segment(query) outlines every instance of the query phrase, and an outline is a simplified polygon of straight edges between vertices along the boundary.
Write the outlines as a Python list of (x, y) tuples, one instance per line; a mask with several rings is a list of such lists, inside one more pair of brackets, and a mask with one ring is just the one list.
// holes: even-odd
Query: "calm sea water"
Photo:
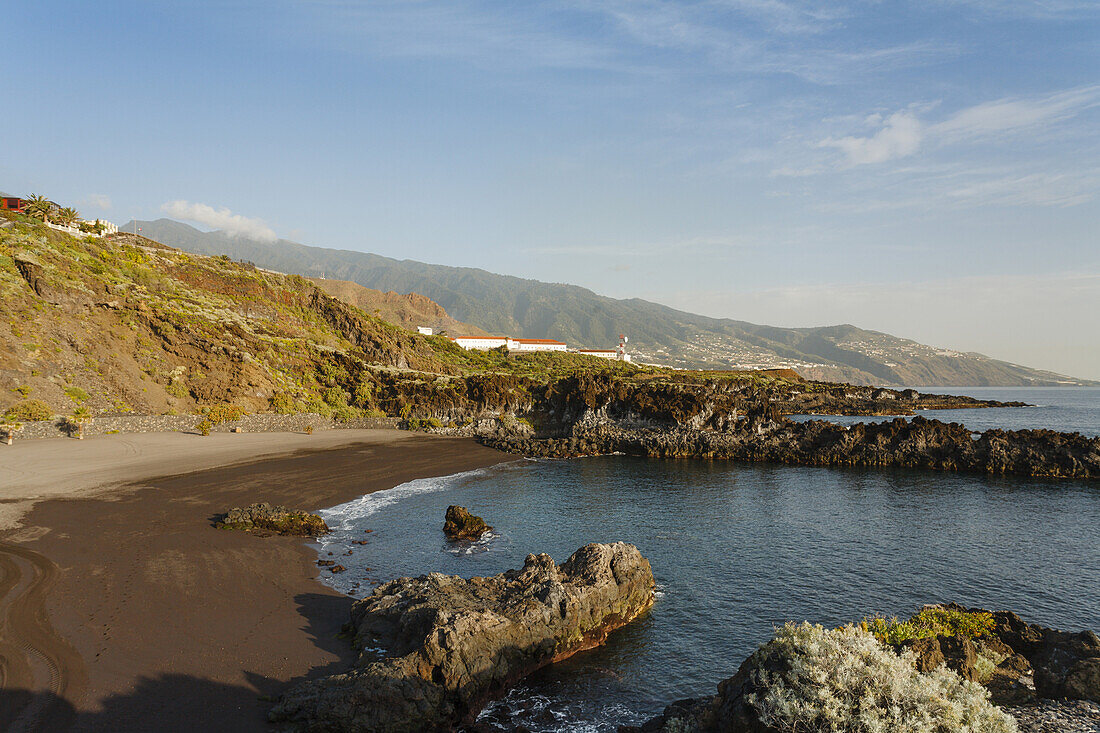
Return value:
[[(1011, 429), (1047, 429), (1065, 432), (1078, 432), (1091, 437), (1100, 436), (1100, 388), (923, 388), (916, 388), (923, 393), (964, 395), (977, 398), (1007, 402), (1016, 401), (1028, 403), (1031, 407), (918, 411), (921, 415), (947, 422), (958, 422), (978, 432), (992, 428)], [(845, 425), (857, 422), (875, 422), (891, 419), (882, 417), (818, 416), (791, 416), (792, 420), (825, 419)]]
[[(1066, 629), (1100, 629), (1100, 482), (1063, 482), (915, 472), (852, 470), (607, 457), (564, 461), (516, 461), (485, 470), (410, 483), (322, 512), (334, 531), (320, 551), (333, 552), (350, 571), (323, 579), (346, 592), (368, 595), (370, 582), (435, 571), (466, 576), (489, 575), (520, 566), (528, 552), (547, 552), (561, 562), (584, 543), (622, 540), (636, 544), (651, 562), (660, 588), (657, 603), (645, 617), (614, 634), (605, 646), (539, 672), (487, 710), (482, 719), (504, 731), (519, 723), (535, 731), (614, 731), (617, 725), (643, 721), (674, 699), (709, 694), (784, 620), (807, 620), (833, 626), (874, 613), (907, 615), (926, 602), (946, 601), (1017, 610), (1029, 619)], [(448, 504), (464, 504), (496, 528), (491, 538), (473, 546), (451, 546), (442, 537), (443, 515)]]

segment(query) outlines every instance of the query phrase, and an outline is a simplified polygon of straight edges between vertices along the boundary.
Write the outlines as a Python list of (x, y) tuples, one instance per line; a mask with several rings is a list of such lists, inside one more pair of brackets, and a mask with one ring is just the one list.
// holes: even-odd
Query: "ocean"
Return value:
[[(918, 391), (926, 393), (964, 395), (980, 399), (1028, 403), (1029, 407), (1021, 407), (917, 411), (922, 416), (943, 421), (960, 423), (976, 431), (998, 428), (1007, 430), (1026, 429), (1046, 429), (1064, 432), (1078, 432), (1091, 437), (1100, 436), (1100, 388), (1031, 388), (1027, 387), (1009, 388), (984, 387), (980, 388), (958, 388), (916, 387)], [(886, 417), (838, 416), (791, 416), (793, 420), (825, 419), (845, 425), (857, 422), (874, 422), (890, 419)]]
[[(568, 460), (514, 460), (489, 469), (412, 482), (320, 512), (335, 531), (319, 547), (322, 556), (331, 551), (349, 571), (321, 578), (343, 592), (367, 596), (376, 582), (434, 571), (468, 577), (489, 575), (520, 566), (528, 552), (547, 552), (560, 562), (585, 543), (623, 540), (637, 545), (652, 564), (659, 588), (656, 604), (646, 616), (611, 636), (606, 645), (536, 673), (484, 711), (482, 721), (503, 731), (520, 724), (534, 731), (614, 731), (618, 725), (643, 722), (675, 699), (713, 694), (719, 681), (734, 674), (740, 662), (786, 620), (836, 625), (874, 614), (909, 615), (925, 603), (948, 601), (1019, 612), (1027, 619), (1064, 629), (1100, 629), (1100, 482), (1038, 480), (898, 470), (859, 470), (619, 457)], [(975, 396), (1033, 402), (1041, 407), (953, 412), (952, 418), (978, 430), (994, 426), (983, 412), (998, 413), (997, 427), (1047, 427), (1096, 435), (1100, 424), (1100, 390), (989, 390), (965, 390)], [(440, 532), (448, 504), (464, 505), (495, 528), (491, 536), (474, 545), (451, 545)]]

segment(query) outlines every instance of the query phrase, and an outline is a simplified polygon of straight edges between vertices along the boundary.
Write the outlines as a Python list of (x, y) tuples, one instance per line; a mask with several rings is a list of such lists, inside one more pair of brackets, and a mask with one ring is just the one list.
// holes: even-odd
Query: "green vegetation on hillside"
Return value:
[(645, 355), (648, 361), (683, 368), (725, 369), (734, 364), (766, 365), (788, 364), (808, 378), (868, 385), (1053, 385), (1088, 382), (992, 359), (979, 354), (947, 351), (901, 338), (848, 325), (813, 328), (782, 328), (696, 315), (640, 299), (616, 300), (577, 286), (524, 279), (471, 268), (449, 267), (384, 257), (374, 254), (310, 247), (287, 241), (261, 243), (216, 232), (205, 233), (181, 223), (163, 219), (140, 224), (148, 234), (187, 251), (214, 255), (224, 253), (281, 271), (340, 278), (371, 288), (418, 293), (443, 306), (451, 316), (492, 333), (523, 337), (560, 339), (576, 347), (608, 348), (617, 344), (619, 332), (629, 335), (632, 349)]
[[(361, 416), (388, 415), (433, 423), (440, 414), (503, 404), (527, 404), (554, 380), (602, 376), (628, 383), (669, 385), (736, 383), (756, 389), (792, 384), (777, 377), (747, 372), (705, 373), (662, 369), (566, 353), (515, 354), (504, 351), (465, 351), (447, 338), (413, 334), (330, 297), (303, 278), (264, 271), (226, 257), (190, 255), (131, 234), (77, 238), (50, 229), (29, 217), (4, 213), (0, 241), (7, 256), (0, 257), (0, 411), (15, 406), (12, 419), (34, 420), (50, 411), (49, 405), (78, 405), (98, 415), (124, 413), (202, 413), (202, 425), (216, 426), (229, 404), (242, 411), (315, 412), (347, 422)], [(819, 389), (802, 383), (801, 391)]]

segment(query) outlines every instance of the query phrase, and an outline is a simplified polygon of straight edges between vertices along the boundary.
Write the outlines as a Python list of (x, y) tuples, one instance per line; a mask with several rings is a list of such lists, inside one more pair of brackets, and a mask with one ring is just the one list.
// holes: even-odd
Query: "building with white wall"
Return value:
[(417, 326), (417, 332), (421, 335), (425, 335), (429, 336), (433, 335), (433, 330), (431, 327), (421, 326)]
[(579, 349), (576, 353), (583, 355), (612, 360), (620, 360), (630, 362), (631, 358), (629, 354), (621, 353), (617, 350), (611, 349), (599, 350), (601, 349)]
[(502, 337), (459, 337), (451, 339), (460, 347), (467, 350), (487, 350), (507, 346), (509, 339)]
[(510, 351), (525, 352), (552, 351), (562, 352), (567, 351), (567, 344), (556, 340), (548, 339), (519, 339), (509, 338), (506, 345)]

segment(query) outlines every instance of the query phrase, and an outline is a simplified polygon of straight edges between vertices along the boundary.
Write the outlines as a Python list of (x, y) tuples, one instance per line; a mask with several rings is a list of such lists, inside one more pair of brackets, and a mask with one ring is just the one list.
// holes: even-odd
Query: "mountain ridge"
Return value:
[(844, 381), (856, 384), (963, 386), (1067, 386), (1098, 383), (999, 360), (977, 353), (938, 348), (849, 324), (819, 327), (784, 328), (693, 314), (639, 298), (613, 299), (576, 285), (548, 282), (493, 273), (479, 268), (444, 266), (362, 252), (315, 247), (287, 240), (267, 243), (231, 237), (219, 231), (205, 232), (171, 219), (130, 222), (123, 229), (137, 226), (154, 239), (198, 254), (224, 254), (287, 273), (347, 280), (372, 289), (417, 293), (437, 302), (454, 318), (494, 334), (556, 338), (582, 348), (606, 348), (616, 344), (619, 332), (628, 334), (636, 358), (673, 367), (719, 369), (793, 368), (809, 379)]

